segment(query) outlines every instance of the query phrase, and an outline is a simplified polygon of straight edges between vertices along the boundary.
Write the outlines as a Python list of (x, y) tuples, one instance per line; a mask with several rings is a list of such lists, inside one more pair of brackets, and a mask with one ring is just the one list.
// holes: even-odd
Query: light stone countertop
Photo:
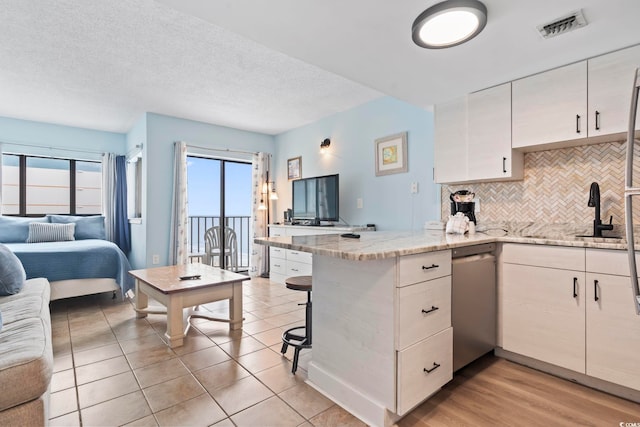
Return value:
[[(477, 244), (497, 242), (518, 243), (623, 250), (627, 248), (626, 240), (617, 238), (603, 238), (575, 237), (579, 235), (589, 234), (589, 228), (570, 224), (495, 223), (478, 226), (475, 235), (448, 234), (438, 230), (360, 232), (360, 239), (345, 238), (337, 234), (297, 236), (287, 237), (255, 238), (255, 242), (271, 246), (350, 260), (371, 260), (436, 251)], [(636, 250), (640, 250), (640, 245), (636, 244)]]

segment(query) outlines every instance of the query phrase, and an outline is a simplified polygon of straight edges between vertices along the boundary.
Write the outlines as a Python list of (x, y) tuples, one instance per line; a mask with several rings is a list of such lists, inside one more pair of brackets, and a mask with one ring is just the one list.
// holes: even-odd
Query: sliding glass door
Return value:
[(251, 163), (191, 156), (187, 156), (188, 186), (188, 204), (190, 251), (191, 260), (204, 262), (217, 267), (240, 271), (248, 270), (250, 243), (251, 190), (252, 170)]

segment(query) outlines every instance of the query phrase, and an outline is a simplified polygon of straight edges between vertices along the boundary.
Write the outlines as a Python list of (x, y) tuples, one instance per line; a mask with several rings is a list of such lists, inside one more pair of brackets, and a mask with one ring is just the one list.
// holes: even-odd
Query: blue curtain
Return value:
[(115, 209), (115, 218), (114, 241), (126, 255), (131, 249), (130, 227), (128, 219), (127, 198), (126, 163), (126, 156), (117, 156), (115, 164), (116, 168), (116, 186)]

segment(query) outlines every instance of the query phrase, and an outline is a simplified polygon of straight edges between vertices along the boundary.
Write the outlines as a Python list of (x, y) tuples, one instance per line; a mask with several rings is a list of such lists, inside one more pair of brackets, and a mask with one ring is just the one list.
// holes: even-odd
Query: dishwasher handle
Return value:
[(495, 256), (489, 253), (483, 253), (485, 254), (480, 254), (469, 256), (465, 256), (457, 258), (452, 258), (452, 265), (461, 264), (482, 261), (488, 261), (495, 262)]

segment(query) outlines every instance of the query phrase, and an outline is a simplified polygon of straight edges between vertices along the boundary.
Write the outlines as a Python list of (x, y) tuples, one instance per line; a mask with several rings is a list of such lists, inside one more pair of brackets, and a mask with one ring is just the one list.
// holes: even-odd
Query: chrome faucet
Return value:
[(602, 237), (602, 230), (613, 230), (612, 219), (612, 215), (610, 218), (609, 224), (602, 224), (600, 217), (600, 193), (599, 186), (597, 182), (592, 182), (590, 189), (588, 204), (589, 207), (595, 207), (595, 218), (593, 222), (593, 237)]

